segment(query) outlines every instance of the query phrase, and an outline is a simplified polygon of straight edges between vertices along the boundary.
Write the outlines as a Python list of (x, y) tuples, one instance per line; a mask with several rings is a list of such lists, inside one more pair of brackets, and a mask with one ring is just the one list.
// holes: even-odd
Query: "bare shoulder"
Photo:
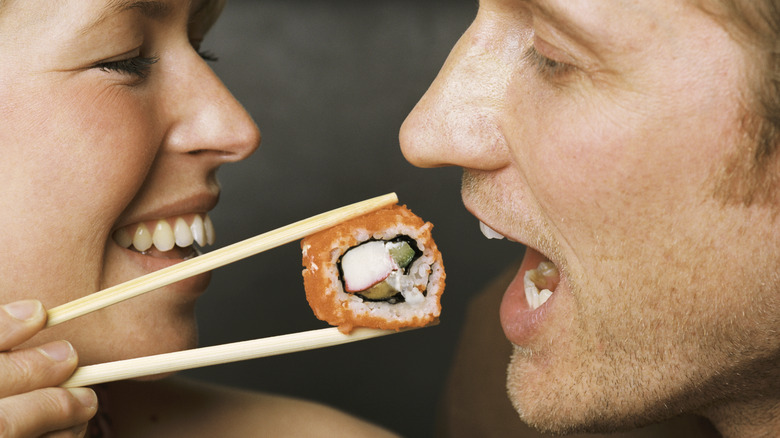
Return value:
[(192, 381), (180, 378), (171, 378), (152, 382), (118, 382), (107, 387), (108, 396), (106, 403), (116, 436), (174, 437), (179, 436), (195, 437), (234, 436), (317, 437), (396, 437), (392, 433), (332, 408), (318, 404), (288, 397), (266, 394)]

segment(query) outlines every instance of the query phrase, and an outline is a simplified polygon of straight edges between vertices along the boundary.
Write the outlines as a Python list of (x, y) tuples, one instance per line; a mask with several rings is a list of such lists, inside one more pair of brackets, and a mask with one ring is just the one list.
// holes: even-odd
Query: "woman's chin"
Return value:
[[(133, 324), (126, 327), (116, 325), (107, 327), (100, 335), (87, 337), (74, 333), (71, 341), (79, 354), (79, 365), (87, 365), (99, 363), (111, 362), (196, 348), (198, 344), (198, 330), (195, 316), (193, 311), (191, 317), (170, 318), (156, 323), (148, 322)], [(113, 328), (113, 332), (109, 332), (109, 327)]]

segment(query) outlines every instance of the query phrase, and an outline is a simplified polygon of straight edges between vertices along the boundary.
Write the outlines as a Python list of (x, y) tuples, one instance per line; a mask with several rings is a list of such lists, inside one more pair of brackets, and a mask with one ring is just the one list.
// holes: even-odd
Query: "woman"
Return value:
[(175, 226), (206, 222), (199, 232), (211, 236), (207, 214), (216, 204), (220, 190), (214, 174), (222, 164), (247, 158), (259, 144), (260, 134), (252, 119), (212, 73), (197, 49), (224, 4), (222, 0), (65, 0), (54, 3), (46, 0), (0, 1), (0, 124), (1, 172), (5, 186), (0, 195), (3, 247), (0, 257), (0, 302), (6, 303), (0, 321), (0, 436), (84, 436), (88, 420), (100, 412), (91, 429), (114, 436), (170, 436), (317, 435), (338, 428), (338, 436), (369, 436), (387, 433), (330, 409), (299, 401), (175, 381), (131, 382), (106, 385), (99, 402), (92, 389), (57, 389), (77, 366), (190, 348), (197, 342), (193, 305), (208, 283), (208, 275), (199, 276), (44, 331), (46, 309), (176, 263), (194, 255), (193, 236)]

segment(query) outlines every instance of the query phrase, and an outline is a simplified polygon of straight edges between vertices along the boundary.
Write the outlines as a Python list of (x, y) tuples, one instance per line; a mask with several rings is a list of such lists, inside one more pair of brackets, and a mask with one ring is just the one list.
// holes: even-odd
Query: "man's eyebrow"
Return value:
[(571, 35), (577, 35), (583, 37), (587, 36), (588, 32), (583, 27), (581, 23), (574, 19), (572, 12), (565, 7), (565, 1), (558, 3), (554, 1), (544, 0), (519, 0), (524, 4), (536, 15), (552, 23), (556, 24), (557, 28)]
[(555, 7), (551, 5), (546, 1), (532, 0), (521, 0), (540, 15), (550, 20), (566, 24), (571, 24), (571, 21), (568, 17)]
[(79, 34), (85, 34), (102, 23), (110, 17), (117, 14), (130, 10), (137, 9), (145, 16), (152, 18), (160, 18), (166, 15), (170, 12), (170, 6), (163, 2), (156, 0), (110, 0), (106, 6), (102, 9), (96, 19), (80, 29)]

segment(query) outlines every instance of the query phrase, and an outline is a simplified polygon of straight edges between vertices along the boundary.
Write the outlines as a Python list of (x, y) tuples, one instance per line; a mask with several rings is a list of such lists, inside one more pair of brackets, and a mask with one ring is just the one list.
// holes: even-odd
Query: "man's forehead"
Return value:
[(650, 10), (676, 10), (684, 2), (676, 0), (666, 0), (660, 1), (654, 0), (538, 0), (515, 0), (527, 6), (536, 12), (549, 18), (564, 19), (572, 21), (579, 17), (597, 14), (602, 15), (617, 14), (644, 14)]
[(561, 30), (576, 34), (587, 40), (613, 39), (618, 34), (627, 37), (631, 35), (637, 36), (645, 32), (656, 32), (660, 29), (665, 29), (685, 15), (695, 9), (688, 0), (518, 0), (526, 5), (536, 17), (557, 25)]

